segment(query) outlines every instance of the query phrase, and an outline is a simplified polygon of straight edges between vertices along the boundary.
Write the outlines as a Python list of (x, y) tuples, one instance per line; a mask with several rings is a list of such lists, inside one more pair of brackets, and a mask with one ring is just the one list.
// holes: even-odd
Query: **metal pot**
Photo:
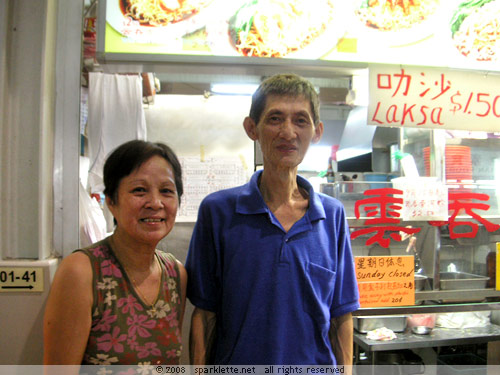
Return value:
[(426, 281), (428, 278), (427, 276), (419, 274), (415, 274), (415, 291), (421, 291), (425, 289), (425, 285)]

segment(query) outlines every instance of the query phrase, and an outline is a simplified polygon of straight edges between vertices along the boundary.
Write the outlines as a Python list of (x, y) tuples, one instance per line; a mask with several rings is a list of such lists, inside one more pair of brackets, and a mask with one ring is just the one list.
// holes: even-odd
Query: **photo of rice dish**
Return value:
[(462, 55), (477, 61), (494, 61), (499, 60), (500, 54), (500, 1), (489, 0), (476, 0), (463, 2), (455, 13), (451, 23), (452, 38), (455, 46)]
[(436, 12), (439, 4), (439, 0), (362, 0), (361, 4), (355, 12), (361, 21), (367, 26), (376, 29), (386, 31), (392, 31), (411, 28), (413, 26), (420, 23)]
[[(246, 56), (267, 57), (284, 57), (309, 45), (312, 41), (323, 33), (332, 20), (335, 10), (331, 0), (292, 0), (288, 1), (270, 0), (249, 0), (241, 7), (229, 21), (229, 30), (233, 44), (239, 54)], [(336, 45), (337, 40), (330, 40), (330, 49)]]
[(139, 22), (144, 26), (163, 26), (181, 21), (197, 13), (214, 0), (115, 0), (120, 2), (120, 6), (125, 17), (129, 17)]

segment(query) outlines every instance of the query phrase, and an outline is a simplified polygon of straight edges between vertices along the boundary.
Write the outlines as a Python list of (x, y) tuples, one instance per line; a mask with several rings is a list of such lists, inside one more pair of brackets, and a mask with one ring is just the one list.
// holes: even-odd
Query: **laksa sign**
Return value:
[(394, 127), (405, 127), (496, 132), (500, 131), (500, 75), (493, 73), (488, 74), (469, 71), (457, 71), (428, 68), (393, 66), (370, 67), (369, 78), (369, 93), (368, 124), (372, 125)]

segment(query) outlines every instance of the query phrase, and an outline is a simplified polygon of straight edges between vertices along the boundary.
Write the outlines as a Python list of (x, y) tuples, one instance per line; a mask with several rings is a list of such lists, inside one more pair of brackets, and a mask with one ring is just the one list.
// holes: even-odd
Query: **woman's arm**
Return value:
[(91, 311), (93, 300), (93, 276), (89, 258), (83, 253), (78, 252), (70, 255), (62, 261), (58, 268), (48, 298), (44, 318), (44, 365), (81, 365), (91, 328)]
[(211, 364), (211, 355), (215, 341), (216, 314), (213, 312), (205, 310), (195, 307), (193, 314), (192, 314), (189, 351), (191, 364), (196, 365), (202, 365)]
[(182, 326), (185, 310), (186, 293), (187, 285), (187, 281), (188, 277), (186, 269), (180, 261), (176, 261), (178, 262), (178, 267), (180, 276), (181, 288), (181, 313), (179, 321), (179, 325), (181, 329), (183, 327)]

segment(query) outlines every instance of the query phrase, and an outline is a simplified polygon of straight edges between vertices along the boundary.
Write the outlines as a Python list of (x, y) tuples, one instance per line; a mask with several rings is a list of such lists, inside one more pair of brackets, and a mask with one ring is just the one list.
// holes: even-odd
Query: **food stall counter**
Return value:
[(432, 330), (430, 334), (424, 335), (415, 334), (409, 329), (397, 334), (395, 339), (386, 341), (380, 341), (367, 339), (367, 334), (354, 331), (355, 359), (359, 360), (359, 353), (361, 349), (371, 354), (372, 364), (377, 364), (376, 357), (376, 352), (395, 350), (435, 347), (474, 344), (480, 344), (500, 340), (500, 326), (495, 324), (490, 324), (484, 327), (464, 328), (459, 329), (453, 328), (441, 328), (437, 327)]

